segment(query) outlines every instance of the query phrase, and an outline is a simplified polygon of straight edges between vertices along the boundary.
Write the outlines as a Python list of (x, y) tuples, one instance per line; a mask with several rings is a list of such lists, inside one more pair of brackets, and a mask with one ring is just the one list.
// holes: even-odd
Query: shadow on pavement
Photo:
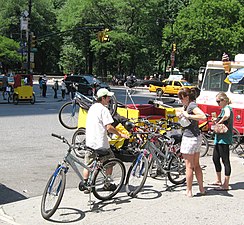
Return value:
[(85, 213), (82, 211), (81, 210), (67, 207), (59, 207), (52, 218), (47, 221), (49, 221), (62, 224), (74, 223), (75, 222), (80, 221), (85, 218)]
[(28, 198), (23, 195), (9, 188), (3, 184), (0, 183), (0, 194), (1, 192), (0, 199), (0, 205), (3, 204), (5, 204), (18, 201), (23, 200)]

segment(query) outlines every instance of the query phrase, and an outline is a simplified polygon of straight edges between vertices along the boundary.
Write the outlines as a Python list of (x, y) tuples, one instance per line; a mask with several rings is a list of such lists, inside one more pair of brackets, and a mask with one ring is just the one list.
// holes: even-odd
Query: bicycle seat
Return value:
[(92, 153), (96, 154), (97, 157), (101, 157), (106, 156), (110, 154), (110, 150), (109, 152), (108, 149), (103, 148), (105, 149), (95, 149), (88, 147), (86, 147), (87, 150), (92, 152)]
[(180, 134), (174, 134), (169, 137), (173, 138), (175, 140), (174, 143), (175, 144), (176, 144), (180, 143), (182, 139), (182, 135)]

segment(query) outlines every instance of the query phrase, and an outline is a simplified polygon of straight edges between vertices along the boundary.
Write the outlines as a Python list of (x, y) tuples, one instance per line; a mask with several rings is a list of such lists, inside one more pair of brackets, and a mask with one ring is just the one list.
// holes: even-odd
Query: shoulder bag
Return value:
[(215, 124), (214, 129), (214, 133), (219, 134), (223, 134), (227, 132), (228, 131), (228, 127), (224, 124)]

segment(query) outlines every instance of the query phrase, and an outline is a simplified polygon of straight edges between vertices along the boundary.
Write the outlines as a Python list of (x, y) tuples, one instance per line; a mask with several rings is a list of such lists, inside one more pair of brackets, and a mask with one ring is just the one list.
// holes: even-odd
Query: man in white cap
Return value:
[[(102, 162), (103, 161), (109, 158), (113, 158), (114, 154), (110, 148), (107, 132), (112, 133), (124, 138), (130, 138), (124, 134), (117, 131), (112, 125), (114, 121), (110, 113), (108, 108), (106, 106), (109, 104), (110, 98), (115, 93), (109, 92), (106, 88), (102, 88), (97, 91), (97, 102), (91, 106), (88, 112), (86, 122), (86, 146), (88, 149), (98, 150), (102, 150), (110, 153), (102, 158)], [(84, 182), (79, 183), (79, 189), (85, 193), (89, 193), (89, 191), (86, 186), (87, 186), (87, 182), (89, 173), (85, 168), (83, 172)], [(88, 166), (94, 159), (94, 155), (90, 151), (86, 151), (85, 158), (85, 162)], [(113, 191), (117, 187), (113, 184), (108, 184), (104, 189)], [(111, 170), (106, 172), (112, 174), (112, 167)]]

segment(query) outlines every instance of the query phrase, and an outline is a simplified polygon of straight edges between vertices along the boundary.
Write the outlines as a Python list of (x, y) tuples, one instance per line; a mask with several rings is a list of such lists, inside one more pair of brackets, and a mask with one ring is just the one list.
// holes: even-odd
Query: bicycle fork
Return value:
[[(53, 185), (59, 174), (61, 170), (65, 170), (64, 171), (66, 174), (68, 170), (68, 168), (60, 164), (58, 164), (58, 165), (54, 173), (53, 172), (52, 181), (51, 181), (48, 189), (48, 193), (51, 194), (52, 192), (53, 186)], [(53, 194), (57, 196), (60, 190), (61, 184), (62, 184), (62, 180), (60, 180), (60, 181), (57, 188), (56, 192), (53, 193)]]

